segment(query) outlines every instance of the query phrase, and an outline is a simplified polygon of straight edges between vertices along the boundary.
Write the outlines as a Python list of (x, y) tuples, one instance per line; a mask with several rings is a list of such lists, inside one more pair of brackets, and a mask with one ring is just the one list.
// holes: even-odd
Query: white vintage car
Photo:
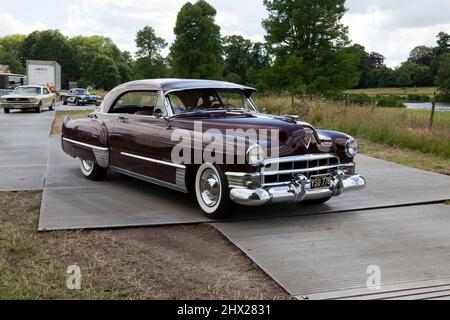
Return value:
[(5, 113), (9, 113), (11, 109), (29, 110), (30, 109), (35, 110), (35, 112), (40, 112), (44, 108), (48, 108), (49, 110), (53, 110), (56, 103), (57, 98), (56, 94), (51, 92), (47, 87), (43, 86), (33, 86), (22, 86), (16, 87), (12, 94), (0, 97), (0, 108), (3, 108)]

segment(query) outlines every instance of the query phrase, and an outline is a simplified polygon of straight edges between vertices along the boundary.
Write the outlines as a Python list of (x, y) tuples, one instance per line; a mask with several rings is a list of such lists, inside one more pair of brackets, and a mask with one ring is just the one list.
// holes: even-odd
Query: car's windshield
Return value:
[(41, 91), (42, 92), (40, 87), (18, 87), (14, 90), (14, 94), (27, 95), (41, 95)]
[(89, 93), (87, 89), (78, 89), (73, 92), (77, 95), (89, 95)]
[(250, 112), (255, 112), (257, 111), (253, 103), (250, 98), (246, 97), (242, 91), (238, 90), (214, 89), (198, 89), (196, 90), (189, 90), (173, 92), (168, 94), (168, 98), (170, 101), (173, 112), (176, 115), (194, 112), (204, 111), (227, 110), (240, 110)]

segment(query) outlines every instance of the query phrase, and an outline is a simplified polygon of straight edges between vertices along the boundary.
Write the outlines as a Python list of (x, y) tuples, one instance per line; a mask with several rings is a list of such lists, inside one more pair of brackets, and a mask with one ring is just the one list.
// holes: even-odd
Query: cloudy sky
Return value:
[[(82, 34), (87, 35), (99, 34), (112, 38), (121, 49), (135, 52), (134, 37), (138, 29), (146, 25), (152, 25), (158, 34), (170, 42), (174, 40), (173, 29), (177, 13), (186, 0), (58, 0), (22, 1), (0, 0), (0, 36), (15, 33), (28, 33), (37, 29), (59, 29), (65, 34), (71, 36)], [(346, 4), (349, 10), (343, 21), (349, 28), (351, 41), (364, 45), (368, 51), (376, 51), (386, 55), (388, 66), (395, 67), (407, 58), (409, 51), (418, 45), (435, 45), (435, 37), (439, 31), (450, 32), (450, 0), (347, 0)], [(221, 27), (223, 35), (240, 34), (255, 41), (264, 40), (264, 31), (260, 24), (267, 14), (262, 0), (208, 0), (219, 11), (216, 20)]]

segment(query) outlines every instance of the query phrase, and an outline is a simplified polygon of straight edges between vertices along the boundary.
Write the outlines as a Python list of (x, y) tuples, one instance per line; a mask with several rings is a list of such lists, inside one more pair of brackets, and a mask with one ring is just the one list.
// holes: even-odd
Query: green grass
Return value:
[(260, 109), (265, 108), (268, 113), (300, 115), (302, 119), (310, 122), (318, 128), (342, 131), (358, 138), (362, 138), (374, 142), (422, 152), (450, 159), (450, 112), (436, 112), (434, 122), (433, 130), (428, 130), (430, 111), (388, 108), (369, 106), (364, 107), (352, 105), (347, 105), (343, 102), (336, 102), (321, 100), (295, 100), (295, 108), (291, 107), (290, 99), (282, 97), (267, 97), (255, 99)]
[(434, 87), (418, 87), (414, 88), (377, 88), (355, 89), (345, 91), (345, 93), (350, 94), (359, 94), (363, 93), (367, 94), (371, 96), (382, 95), (400, 95), (404, 96), (410, 94), (417, 94), (431, 96), (438, 90)]

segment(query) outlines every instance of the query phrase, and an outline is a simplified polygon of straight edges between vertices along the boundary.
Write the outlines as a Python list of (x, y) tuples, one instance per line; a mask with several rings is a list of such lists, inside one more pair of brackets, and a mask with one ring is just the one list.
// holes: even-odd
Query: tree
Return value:
[(440, 94), (444, 96), (449, 102), (450, 100), (450, 53), (446, 53), (448, 54), (445, 54), (440, 57), (439, 66), (436, 79), (436, 84), (438, 87)]
[(34, 31), (25, 38), (23, 45), (23, 51), (22, 55), (24, 60), (45, 60), (56, 61), (61, 65), (62, 73), (62, 81), (63, 87), (67, 85), (68, 81), (75, 78), (78, 75), (76, 62), (74, 58), (74, 51), (68, 43), (68, 39), (57, 30), (46, 30), (44, 31)]
[(23, 55), (22, 57), (24, 43), (26, 36), (24, 35), (18, 34), (14, 34), (16, 35), (6, 35), (5, 37), (1, 38), (0, 39), (0, 47), (5, 51), (9, 53), (15, 57), (15, 58), (23, 63), (24, 62)]
[(406, 70), (401, 70), (398, 75), (398, 77), (396, 83), (398, 86), (403, 87), (407, 87), (411, 85), (411, 81), (412, 82), (410, 73)]
[(246, 39), (239, 35), (235, 35), (231, 36), (224, 37), (224, 54), (225, 58), (224, 63), (224, 77), (227, 81), (247, 84), (259, 82), (259, 72), (264, 68), (270, 65), (270, 58), (262, 43), (254, 43), (247, 39)]
[(10, 68), (11, 72), (15, 73), (22, 74), (26, 71), (20, 60), (15, 56), (9, 52), (5, 50), (0, 46), (0, 64), (3, 65), (8, 65)]
[(385, 58), (382, 54), (375, 52), (371, 52), (369, 55), (369, 65), (371, 69), (381, 69), (385, 67), (385, 66), (384, 62)]
[(414, 63), (420, 65), (429, 66), (434, 57), (434, 53), (432, 48), (425, 46), (416, 46), (410, 53), (408, 60), (408, 62)]
[(438, 48), (437, 46), (438, 55), (442, 54), (447, 53), (450, 51), (450, 35), (445, 32), (440, 32), (437, 36), (438, 41), (437, 39)]
[(119, 70), (116, 63), (109, 57), (105, 55), (98, 55), (93, 61), (92, 65), (90, 67), (89, 73), (92, 80), (92, 85), (97, 89), (111, 90), (120, 83), (120, 75)]
[(359, 60), (358, 69), (360, 73), (360, 79), (357, 88), (366, 88), (370, 87), (372, 83), (371, 82), (370, 77), (371, 69), (369, 63), (369, 54), (366, 52), (364, 47), (358, 44), (354, 44), (352, 47), (355, 53), (360, 56)]
[(228, 80), (232, 79), (233, 82), (246, 83), (247, 79), (247, 72), (250, 66), (251, 52), (253, 45), (251, 41), (243, 38), (242, 36), (236, 35), (231, 36), (224, 37), (224, 47), (225, 61), (224, 75)]
[(147, 58), (151, 64), (155, 58), (160, 58), (160, 51), (167, 47), (168, 43), (162, 38), (156, 36), (155, 32), (153, 27), (149, 26), (145, 26), (143, 29), (138, 31), (135, 40), (138, 50), (135, 55), (139, 58)]
[(138, 32), (135, 39), (138, 50), (136, 54), (137, 60), (134, 69), (134, 79), (159, 78), (165, 77), (169, 74), (164, 60), (159, 52), (168, 46), (167, 42), (162, 38), (156, 36), (153, 27), (147, 26)]
[(121, 83), (129, 81), (132, 79), (132, 68), (133, 62), (130, 52), (123, 52), (115, 45), (111, 39), (101, 36), (77, 36), (68, 40), (68, 43), (74, 51), (74, 60), (76, 67), (73, 71), (73, 76), (72, 80), (77, 80), (82, 79), (81, 83), (91, 85), (94, 81), (93, 79), (95, 71), (95, 60), (100, 55), (106, 56), (113, 60), (119, 73)]
[(217, 79), (221, 77), (222, 71), (222, 50), (220, 32), (220, 28), (215, 22), (216, 10), (204, 0), (200, 0), (193, 4), (189, 2), (183, 6), (178, 14), (176, 24), (174, 31), (176, 38), (170, 49), (170, 59), (174, 75), (178, 77), (187, 78), (198, 78)]
[[(429, 66), (415, 63), (407, 61), (407, 62), (403, 63), (400, 68), (398, 68), (397, 72), (399, 77), (402, 72), (409, 74), (410, 78), (410, 86), (432, 86), (433, 84), (431, 74), (431, 70)], [(400, 84), (401, 86), (405, 86), (404, 84)]]
[(349, 50), (348, 30), (340, 21), (346, 11), (344, 4), (346, 0), (299, 0), (295, 1), (281, 0), (265, 0), (264, 3), (269, 13), (269, 17), (263, 21), (263, 25), (267, 32), (266, 41), (271, 48), (271, 52), (276, 56), (273, 70), (275, 77), (283, 88), (295, 93), (312, 93), (333, 94), (356, 85), (359, 80), (359, 73), (357, 68), (359, 60), (354, 50)]

